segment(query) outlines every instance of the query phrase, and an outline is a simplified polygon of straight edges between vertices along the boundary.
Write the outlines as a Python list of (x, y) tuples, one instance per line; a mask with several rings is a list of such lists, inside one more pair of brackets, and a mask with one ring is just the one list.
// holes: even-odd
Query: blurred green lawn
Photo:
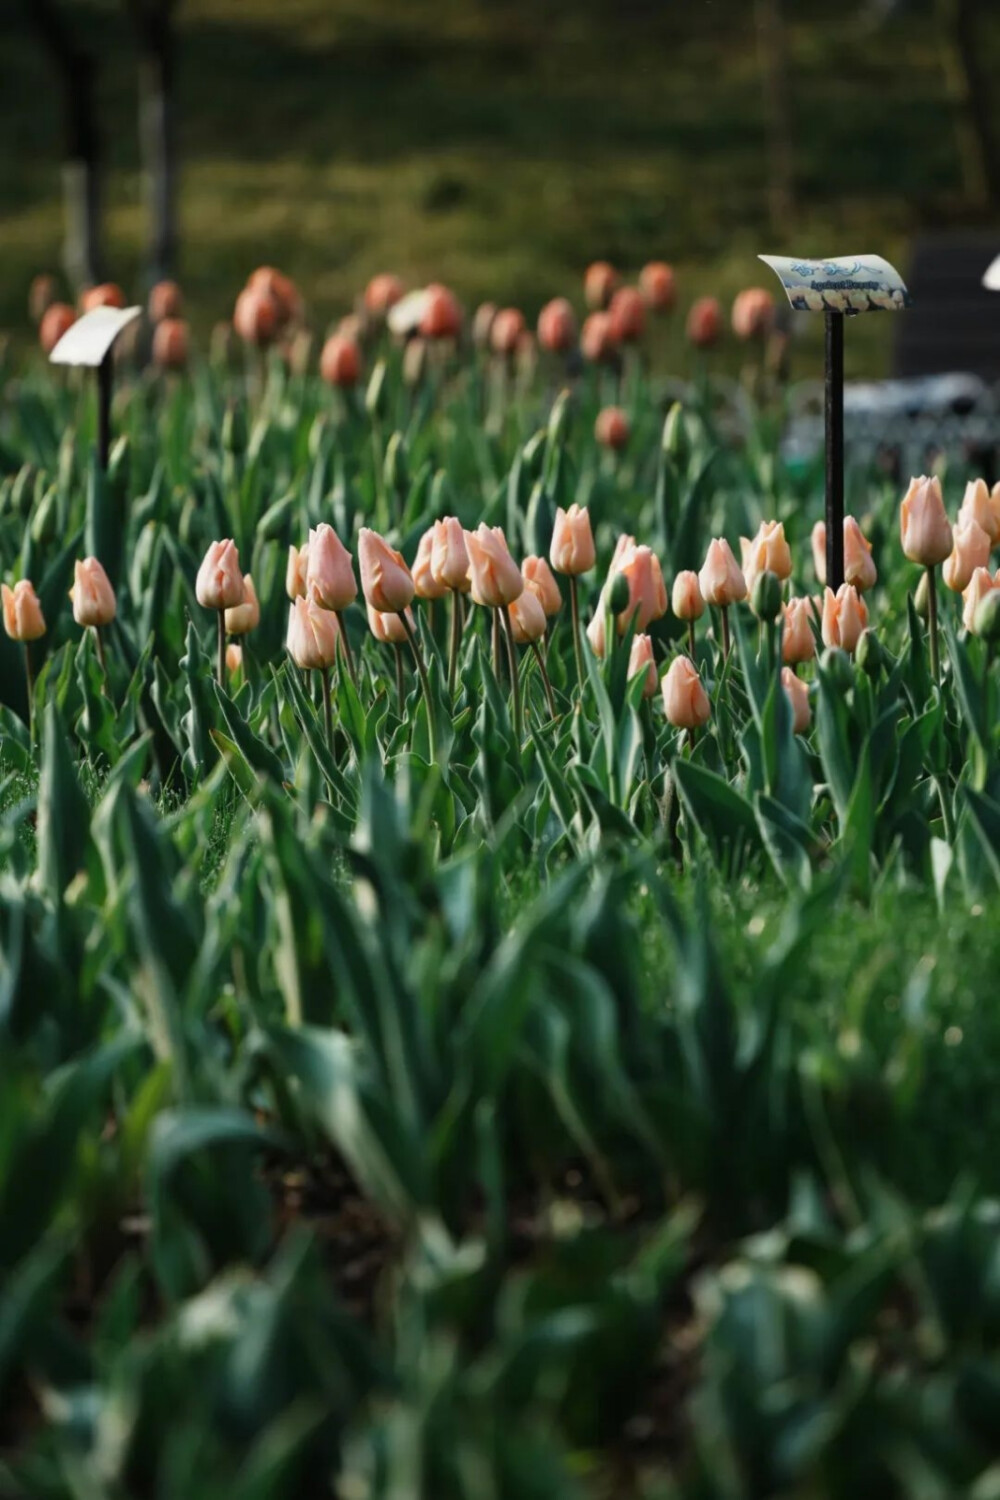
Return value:
[[(520, 303), (530, 313), (557, 290), (578, 295), (581, 269), (603, 255), (632, 272), (653, 256), (672, 260), (682, 272), (685, 297), (710, 289), (726, 297), (766, 273), (753, 262), (757, 250), (829, 253), (878, 250), (904, 263), (913, 229), (967, 221), (933, 4), (912, 4), (907, 15), (875, 28), (855, 4), (799, 6), (824, 15), (791, 26), (798, 205), (793, 224), (768, 224), (764, 113), (750, 0), (383, 0), (185, 0), (178, 12), (183, 257), (179, 271), (197, 329), (229, 313), (238, 284), (258, 262), (277, 262), (299, 280), (320, 325), (345, 308), (369, 273), (388, 267), (413, 282), (433, 276), (452, 282), (469, 303), (487, 296)], [(60, 105), (44, 57), (20, 17), (0, 22), (6, 66), (0, 97), (1, 326), (25, 335), (25, 289), (34, 271), (58, 267), (60, 248)], [(104, 57), (100, 84), (109, 158), (107, 233), (109, 273), (136, 292), (143, 226), (136, 153), (134, 56), (123, 6), (111, 0), (63, 0)], [(864, 319), (848, 341), (849, 369), (872, 371), (885, 363), (890, 345), (882, 319)], [(982, 44), (1000, 64), (1000, 12), (982, 24)]]

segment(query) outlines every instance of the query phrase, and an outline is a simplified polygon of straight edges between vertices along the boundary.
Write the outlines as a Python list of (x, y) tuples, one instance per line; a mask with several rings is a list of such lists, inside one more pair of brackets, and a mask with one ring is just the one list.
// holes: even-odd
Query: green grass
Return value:
[[(556, 290), (576, 291), (586, 261), (606, 255), (630, 272), (655, 255), (678, 263), (686, 297), (710, 289), (728, 297), (759, 274), (752, 257), (765, 248), (821, 253), (876, 249), (904, 262), (912, 230), (967, 218), (936, 26), (925, 5), (876, 31), (854, 13), (796, 22), (791, 31), (798, 207), (792, 224), (768, 224), (765, 133), (751, 6), (729, 0), (690, 7), (451, 0), (328, 4), (323, 0), (193, 0), (180, 7), (179, 101), (183, 251), (180, 273), (199, 332), (230, 311), (237, 286), (256, 263), (275, 261), (300, 280), (319, 326), (345, 309), (369, 273), (391, 266), (413, 283), (434, 276), (453, 282), (470, 303), (487, 296), (520, 303), (531, 313)], [(58, 108), (44, 59), (18, 19), (0, 37), (9, 64), (0, 107), (0, 214), (5, 254), (0, 323), (24, 335), (26, 287), (36, 270), (57, 266), (60, 243)], [(121, 7), (89, 0), (72, 8), (102, 56), (101, 95), (108, 156), (108, 272), (136, 290), (143, 229), (136, 155), (134, 58)], [(884, 366), (888, 348), (884, 328), (868, 326), (849, 340), (849, 360), (856, 371)], [(1000, 61), (1000, 16), (981, 22), (981, 47)]]

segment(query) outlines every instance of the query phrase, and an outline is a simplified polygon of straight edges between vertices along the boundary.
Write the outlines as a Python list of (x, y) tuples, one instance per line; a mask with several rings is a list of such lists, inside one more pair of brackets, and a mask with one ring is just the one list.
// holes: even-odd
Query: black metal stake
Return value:
[(844, 379), (843, 357), (844, 341), (844, 314), (828, 310), (825, 314), (825, 445), (826, 467), (826, 541), (827, 585), (836, 592), (844, 581), (844, 426), (843, 403)]
[(111, 437), (111, 411), (113, 380), (112, 352), (110, 348), (97, 368), (98, 416), (98, 434), (97, 439), (99, 464), (103, 472), (107, 472), (109, 460)]

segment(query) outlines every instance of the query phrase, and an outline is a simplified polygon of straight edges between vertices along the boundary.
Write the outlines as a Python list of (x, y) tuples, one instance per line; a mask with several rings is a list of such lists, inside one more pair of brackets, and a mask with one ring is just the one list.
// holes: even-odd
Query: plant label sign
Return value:
[(889, 262), (877, 255), (865, 255), (816, 260), (762, 254), (758, 257), (771, 267), (781, 282), (792, 308), (797, 311), (842, 313), (848, 315), (872, 311), (898, 311), (908, 307), (911, 299), (902, 278)]
[(95, 368), (100, 367), (120, 333), (142, 313), (139, 305), (123, 309), (102, 306), (93, 309), (79, 318), (58, 341), (50, 353), (50, 363)]
[(991, 263), (987, 269), (983, 277), (982, 282), (983, 287), (987, 290), (995, 292), (1000, 292), (1000, 254)]

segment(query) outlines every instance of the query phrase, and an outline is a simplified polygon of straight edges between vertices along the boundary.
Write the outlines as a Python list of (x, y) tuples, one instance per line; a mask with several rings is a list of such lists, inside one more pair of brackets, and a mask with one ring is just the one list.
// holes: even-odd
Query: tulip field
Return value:
[[(176, 298), (164, 292), (148, 345), (119, 352), (108, 471), (97, 460), (95, 392), (85, 373), (25, 360), (0, 398), (0, 1496), (56, 1499), (614, 1500), (1000, 1496), (1000, 1023), (995, 994), (1000, 952), (1000, 490), (945, 452), (927, 477), (850, 470), (842, 586), (826, 589), (822, 454), (792, 462), (781, 446), (787, 395), (768, 356), (773, 302), (752, 287), (731, 315), (709, 299), (677, 312), (669, 267), (650, 267), (627, 298), (600, 266), (588, 274), (589, 317), (557, 298), (532, 332), (513, 308), (467, 317), (444, 287), (411, 296), (379, 277), (359, 314), (318, 345), (283, 277), (259, 272), (199, 358)], [(669, 350), (689, 341), (697, 368), (685, 387), (671, 379)], [(77, 315), (56, 302), (41, 321), (48, 350)], [(714, 367), (719, 340), (737, 340), (742, 381)], [(671, 322), (655, 359), (643, 340), (657, 315)]]

